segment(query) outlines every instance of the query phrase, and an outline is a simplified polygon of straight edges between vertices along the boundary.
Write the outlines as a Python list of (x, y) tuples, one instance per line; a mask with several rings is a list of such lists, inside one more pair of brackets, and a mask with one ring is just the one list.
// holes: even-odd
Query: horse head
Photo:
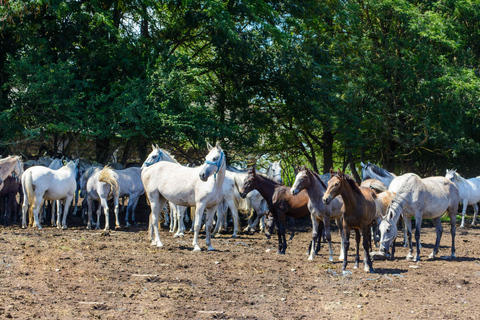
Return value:
[(162, 149), (157, 146), (159, 145), (152, 145), (152, 152), (149, 154), (144, 162), (141, 167), (142, 171), (145, 167), (147, 167), (154, 164), (158, 162), (162, 159)]
[(291, 191), (292, 195), (296, 195), (302, 190), (307, 188), (310, 183), (310, 178), (306, 167), (304, 166), (300, 168), (300, 169), (296, 176), (293, 186), (291, 187)]
[(456, 171), (458, 170), (454, 169), (447, 169), (446, 172), (445, 178), (449, 179), (450, 181), (455, 182), (456, 175)]
[(267, 176), (274, 179), (275, 180), (280, 183), (282, 183), (282, 169), (280, 165), (280, 161), (276, 161), (272, 163), (271, 163), (268, 168), (267, 171)]
[(398, 200), (394, 199), (388, 207), (385, 216), (383, 216), (381, 221), (379, 225), (380, 237), (380, 252), (389, 254), (389, 250), (393, 245), (395, 239), (396, 239), (398, 232), (397, 224), (394, 217), (400, 214), (402, 209), (401, 204)]
[(247, 194), (254, 189), (255, 189), (256, 173), (255, 166), (253, 166), (251, 170), (249, 170), (241, 188), (239, 192), (242, 198), (246, 198)]
[(327, 189), (322, 199), (323, 202), (328, 205), (331, 201), (343, 191), (344, 174), (340, 169), (337, 173), (331, 169), (330, 172), (331, 178), (328, 182)]
[(209, 177), (213, 174), (216, 179), (216, 174), (220, 171), (222, 167), (225, 168), (226, 164), (224, 153), (220, 146), (218, 141), (216, 147), (212, 147), (208, 143), (209, 152), (205, 158), (205, 161), (199, 173), (200, 179), (205, 182), (207, 181)]

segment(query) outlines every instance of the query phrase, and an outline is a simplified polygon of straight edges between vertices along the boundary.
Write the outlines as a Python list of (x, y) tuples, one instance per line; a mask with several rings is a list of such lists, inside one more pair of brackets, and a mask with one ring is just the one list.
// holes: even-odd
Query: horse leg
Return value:
[(340, 219), (336, 219), (336, 224), (339, 229), (340, 236), (341, 242), (339, 258), (339, 261), (343, 261), (345, 258), (344, 244), (344, 240), (343, 231), (344, 233), (343, 227), (343, 223), (341, 217)]
[(318, 240), (319, 234), (318, 236), (319, 223), (319, 219), (317, 219), (315, 215), (312, 212), (311, 216), (312, 224), (312, 241), (310, 247), (310, 255), (308, 259), (310, 261), (312, 261), (316, 253), (316, 243)]
[(182, 237), (184, 236), (185, 228), (184, 220), (186, 208), (187, 207), (179, 206), (178, 217), (178, 229), (174, 236), (175, 237)]
[(201, 251), (201, 249), (198, 244), (198, 236), (201, 228), (204, 215), (205, 205), (202, 203), (198, 203), (196, 206), (195, 214), (194, 235), (193, 243), (194, 249), (193, 251), (196, 252)]
[(349, 240), (350, 236), (350, 229), (343, 221), (343, 231), (342, 235), (344, 247), (343, 249), (344, 251), (344, 256), (342, 268), (342, 272), (344, 272), (346, 271), (347, 263), (347, 256), (349, 248), (350, 242)]
[[(163, 247), (163, 245), (160, 239), (158, 226), (159, 222), (159, 213), (163, 208), (167, 200), (159, 197), (161, 196), (157, 193), (154, 192), (150, 194), (149, 193), (148, 198), (150, 202), (151, 210), (150, 219), (150, 223), (149, 227), (150, 235), (153, 233), (154, 238), (154, 239), (151, 243), (152, 246)], [(153, 232), (151, 231), (153, 228)]]
[(476, 225), (476, 221), (478, 213), (478, 205), (476, 204), (474, 204), (474, 214), (473, 219), (471, 225), (474, 226)]
[[(96, 230), (99, 230), (100, 228), (100, 220), (103, 207), (101, 204), (102, 203), (97, 202), (96, 204), (97, 208), (96, 213), (97, 217), (97, 221), (95, 227)], [(105, 215), (105, 210), (104, 213)]]
[(317, 231), (318, 237), (318, 239), (315, 250), (315, 254), (318, 254), (319, 250), (320, 252), (322, 239), (321, 237), (324, 236), (324, 223), (321, 219), (319, 222), (318, 229), (318, 233)]
[(87, 199), (88, 215), (87, 230), (90, 230), (91, 228), (92, 215), (93, 199), (90, 198), (92, 197), (88, 197)]
[[(67, 195), (66, 199), (64, 201), (63, 215), (62, 224), (62, 229), (65, 230), (67, 229), (67, 224), (66, 222), (69, 211), (70, 204), (72, 203), (73, 195), (72, 193), (71, 195)], [(59, 207), (60, 209), (60, 206)]]
[(285, 214), (283, 213), (279, 215), (277, 220), (278, 222), (277, 224), (278, 230), (277, 232), (279, 240), (279, 253), (284, 255), (287, 247), (286, 236), (285, 237), (286, 231)]
[(422, 219), (421, 215), (417, 214), (415, 218), (415, 231), (416, 249), (416, 256), (415, 256), (413, 261), (416, 262), (420, 261), (420, 231), (421, 227)]
[(223, 229), (223, 221), (226, 220), (226, 209), (224, 204), (224, 200), (222, 200), (217, 206), (217, 212), (216, 210), (217, 218), (215, 228), (212, 234), (212, 236), (220, 236), (220, 233)]
[(228, 205), (229, 209), (230, 208), (234, 223), (234, 229), (232, 237), (235, 238), (236, 238), (239, 230), (239, 224), (240, 226), (238, 211), (232, 198), (227, 201)]
[[(449, 212), (451, 228), (452, 245), (451, 250), (451, 258), (454, 259), (456, 258), (455, 253), (456, 249), (455, 248), (456, 225), (456, 220), (457, 210), (456, 208), (452, 209), (449, 208)], [(475, 207), (477, 210), (478, 212), (478, 208), (476, 204)], [(477, 211), (475, 214), (476, 215)], [(475, 215), (474, 218), (475, 220)]]
[(466, 211), (468, 204), (468, 199), (462, 199), (461, 204), (462, 202), (462, 218), (460, 228), (464, 228), (465, 226), (465, 217)]
[[(132, 197), (132, 195), (129, 199), (129, 206), (131, 201), (131, 206), (130, 210), (131, 216), (131, 220), (133, 225), (137, 225), (135, 218), (135, 214), (136, 208), (137, 207), (140, 195), (135, 196), (137, 197)], [(128, 207), (127, 208), (128, 210)]]
[(35, 195), (34, 206), (33, 204), (32, 212), (33, 210), (34, 223), (33, 227), (38, 227), (38, 229), (42, 229), (42, 228), (39, 221), (39, 212), (43, 202), (43, 200), (42, 196), (39, 196)]
[(367, 228), (363, 228), (362, 233), (363, 238), (364, 258), (364, 271), (371, 273), (373, 273), (374, 272), (372, 263), (370, 255), (371, 241), (371, 236), (370, 232), (371, 228), (370, 226), (365, 227)]
[(289, 219), (291, 228), (290, 227), (291, 235), (289, 241), (293, 240), (295, 227), (295, 222), (294, 218), (290, 217)]
[(119, 220), (119, 199), (118, 197), (114, 197), (114, 204), (115, 222), (115, 229), (120, 230), (118, 229), (122, 229), (121, 228)]
[[(358, 229), (354, 229), (355, 233), (356, 249), (355, 261), (354, 268), (357, 269), (359, 264), (359, 249), (361, 236), (360, 234), (360, 230)], [(367, 241), (369, 241), (368, 238)]]
[(439, 252), (439, 246), (443, 231), (443, 228), (441, 224), (441, 217), (437, 217), (432, 220), (436, 228), (436, 239), (433, 251), (432, 252), (429, 256), (429, 259), (434, 259), (436, 254)]
[(206, 244), (208, 248), (208, 251), (215, 251), (214, 247), (211, 244), (211, 232), (213, 224), (213, 220), (215, 213), (217, 210), (216, 206), (212, 206), (214, 207), (206, 208), (206, 224), (205, 228), (206, 232)]
[(56, 207), (57, 217), (56, 227), (59, 229), (61, 229), (62, 225), (61, 223), (62, 213), (61, 201), (59, 200), (57, 200), (52, 202), (52, 215), (55, 211), (53, 208)]
[(407, 239), (406, 239), (408, 246), (409, 249), (406, 258), (408, 260), (413, 259), (413, 249), (412, 236), (412, 232), (411, 219), (406, 219), (405, 222), (405, 227), (407, 234)]
[[(103, 208), (105, 217), (105, 231), (107, 231), (110, 229), (109, 218), (109, 209), (107, 201), (107, 199), (102, 197), (100, 200), (102, 208)], [(100, 229), (99, 225), (98, 223), (96, 229)], [(99, 224), (99, 217), (97, 221)]]
[(330, 220), (330, 218), (328, 215), (326, 218), (325, 216), (322, 222), (324, 229), (325, 233), (325, 237), (327, 241), (329, 248), (329, 261), (332, 262), (334, 261), (333, 256), (333, 252), (331, 240)]

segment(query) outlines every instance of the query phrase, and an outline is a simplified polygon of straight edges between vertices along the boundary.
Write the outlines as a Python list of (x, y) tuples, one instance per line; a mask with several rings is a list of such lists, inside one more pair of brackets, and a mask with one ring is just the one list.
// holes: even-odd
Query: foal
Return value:
[(343, 231), (342, 236), (343, 240), (345, 257), (343, 261), (342, 273), (346, 271), (347, 261), (347, 254), (349, 247), (350, 230), (354, 227), (356, 234), (356, 251), (355, 264), (354, 268), (358, 268), (359, 258), (360, 230), (363, 236), (364, 258), (364, 270), (371, 273), (374, 272), (369, 252), (370, 250), (370, 227), (375, 218), (376, 212), (375, 200), (376, 196), (372, 189), (364, 187), (359, 187), (354, 180), (340, 171), (336, 172), (331, 170), (332, 179), (328, 182), (328, 187), (323, 197), (323, 201), (328, 204), (337, 196), (340, 194), (344, 203), (342, 208), (343, 214)]
[(278, 229), (277, 231), (279, 244), (278, 253), (285, 254), (287, 246), (285, 235), (286, 229), (285, 216), (296, 218), (302, 217), (310, 213), (307, 206), (309, 199), (307, 192), (304, 190), (294, 197), (290, 190), (291, 188), (283, 185), (280, 183), (270, 178), (256, 174), (255, 168), (252, 168), (247, 174), (240, 192), (240, 197), (245, 198), (248, 193), (253, 190), (257, 190), (267, 202), (267, 205)]

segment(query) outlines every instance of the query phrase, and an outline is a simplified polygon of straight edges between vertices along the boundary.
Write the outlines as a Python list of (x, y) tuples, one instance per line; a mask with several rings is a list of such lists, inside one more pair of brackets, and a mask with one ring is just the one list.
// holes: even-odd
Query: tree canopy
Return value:
[(405, 0), (370, 1), (288, 1), (238, 0), (227, 1), (77, 0), (0, 0), (0, 110), (1, 128), (0, 150), (3, 154), (24, 152), (30, 144), (43, 145), (37, 152), (82, 156), (106, 163), (115, 151), (121, 150), (121, 162), (144, 157), (150, 143), (157, 143), (171, 150), (184, 162), (200, 161), (205, 153), (205, 142), (221, 141), (229, 163), (243, 165), (267, 159), (282, 159), (285, 166), (306, 164), (322, 174), (332, 167), (359, 169), (359, 161), (376, 163), (395, 173), (414, 172), (423, 175), (444, 174), (446, 168), (454, 167), (467, 176), (480, 174), (476, 161), (480, 153), (479, 103), (480, 3), (468, 0), (409, 1)]

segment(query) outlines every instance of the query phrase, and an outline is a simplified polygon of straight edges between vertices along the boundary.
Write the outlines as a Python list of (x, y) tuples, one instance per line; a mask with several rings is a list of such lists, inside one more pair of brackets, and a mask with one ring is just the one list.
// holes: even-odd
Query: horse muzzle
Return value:
[(329, 196), (327, 197), (323, 197), (322, 200), (325, 204), (329, 205), (332, 200), (333, 199)]
[(247, 195), (248, 194), (243, 191), (242, 191), (240, 192), (239, 193), (240, 197), (243, 199), (245, 199)]

